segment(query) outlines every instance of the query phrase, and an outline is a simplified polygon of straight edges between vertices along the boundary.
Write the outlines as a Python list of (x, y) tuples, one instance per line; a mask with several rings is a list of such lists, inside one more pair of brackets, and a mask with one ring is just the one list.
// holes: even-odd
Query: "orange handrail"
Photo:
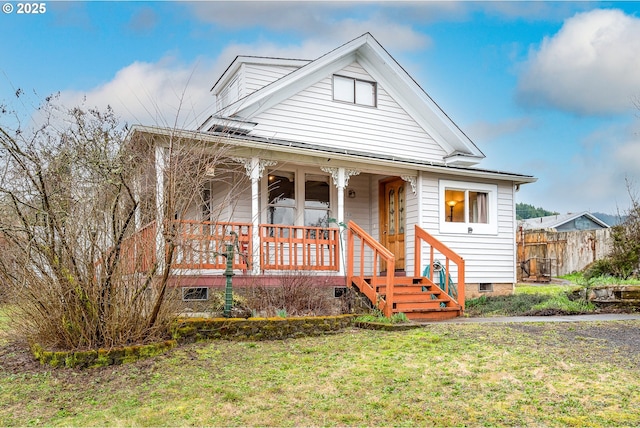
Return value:
[[(435, 252), (436, 250), (445, 257), (445, 270), (448, 275), (450, 271), (450, 263), (454, 263), (457, 267), (457, 302), (461, 309), (464, 310), (465, 298), (465, 262), (463, 258), (437, 239), (423, 229), (416, 225), (415, 228), (415, 244), (414, 273), (416, 277), (422, 276), (420, 272), (421, 251), (422, 243), (423, 242), (430, 246), (430, 251), (429, 266), (433, 266), (435, 259)], [(445, 292), (449, 295), (449, 281), (445, 280)], [(429, 271), (429, 279), (433, 281), (433, 267)]]
[[(340, 230), (336, 228), (294, 226), (265, 224), (260, 226), (260, 247), (254, 250), (252, 236), (253, 228), (250, 223), (230, 222), (214, 222), (194, 220), (173, 220), (171, 232), (176, 243), (172, 267), (182, 269), (225, 269), (226, 261), (222, 255), (225, 250), (224, 245), (235, 241), (232, 232), (236, 234), (238, 246), (233, 263), (234, 269), (248, 269), (254, 251), (260, 251), (261, 269), (288, 270), (310, 270), (339, 271)], [(156, 223), (152, 222), (123, 242), (123, 253), (127, 258), (126, 270), (131, 273), (145, 271), (156, 262)]]
[(121, 256), (124, 263), (124, 272), (128, 274), (139, 272), (148, 272), (156, 262), (155, 244), (156, 226), (156, 222), (152, 221), (129, 237), (123, 240), (121, 246)]
[(238, 246), (235, 250), (233, 265), (234, 269), (246, 270), (253, 250), (251, 237), (252, 227), (251, 223), (229, 222), (216, 222), (192, 220), (175, 220), (171, 223), (177, 228), (176, 232), (177, 244), (174, 255), (175, 259), (173, 263), (173, 268), (225, 269), (227, 260), (221, 255), (225, 252), (224, 246), (235, 241), (232, 232), (236, 234)]
[[(393, 313), (395, 257), (389, 250), (367, 233), (353, 221), (349, 221), (347, 228), (347, 286), (351, 286), (355, 282), (360, 290), (379, 308), (383, 311), (384, 316), (391, 317)], [(376, 284), (378, 283), (379, 271), (379, 259), (386, 264), (385, 293), (384, 297), (380, 296), (376, 291)], [(365, 281), (365, 250), (367, 247), (373, 252), (373, 256), (371, 270), (371, 282)], [(359, 259), (359, 274), (354, 273), (355, 263), (355, 239), (360, 238)]]
[(261, 224), (260, 229), (260, 253), (262, 269), (289, 270), (312, 270), (339, 271), (339, 229), (334, 228), (269, 224)]

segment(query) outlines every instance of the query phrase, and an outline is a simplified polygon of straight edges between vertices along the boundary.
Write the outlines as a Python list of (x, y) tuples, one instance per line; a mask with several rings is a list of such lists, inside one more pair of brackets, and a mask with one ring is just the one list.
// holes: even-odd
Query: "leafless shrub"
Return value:
[(334, 297), (325, 289), (317, 285), (317, 277), (301, 271), (292, 271), (278, 277), (278, 285), (271, 285), (257, 284), (246, 290), (247, 306), (257, 313), (267, 316), (274, 316), (283, 311), (289, 316), (329, 315), (337, 312)]
[(204, 183), (212, 180), (208, 173), (213, 166), (218, 167), (218, 177), (227, 177), (223, 163), (224, 149), (221, 145), (196, 141), (170, 129), (161, 137), (138, 132), (132, 136), (119, 122), (113, 110), (101, 111), (80, 107), (65, 109), (53, 104), (54, 99), (49, 98), (41, 108), (43, 124), (32, 130), (0, 124), (0, 279), (16, 309), (14, 319), (16, 327), (27, 339), (49, 347), (72, 349), (107, 347), (151, 341), (168, 334), (168, 326), (176, 312), (167, 291), (177, 248), (182, 244), (180, 232), (173, 222), (188, 217), (193, 209), (202, 205), (201, 190)]

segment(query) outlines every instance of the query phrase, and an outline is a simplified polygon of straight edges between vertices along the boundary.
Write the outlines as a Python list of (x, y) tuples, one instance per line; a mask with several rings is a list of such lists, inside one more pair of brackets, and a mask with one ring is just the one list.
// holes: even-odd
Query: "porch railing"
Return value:
[(133, 235), (123, 240), (121, 247), (121, 255), (123, 262), (123, 271), (128, 274), (139, 272), (149, 272), (156, 261), (155, 243), (156, 229), (156, 222), (153, 221), (141, 229)]
[[(454, 297), (461, 309), (464, 310), (465, 298), (465, 262), (463, 258), (427, 232), (423, 229), (416, 225), (415, 228), (415, 265), (414, 276), (418, 277), (423, 275), (420, 271), (421, 253), (423, 243), (429, 245), (429, 269), (425, 271), (428, 277), (431, 281), (444, 287), (444, 292), (451, 296), (453, 294), (451, 289), (454, 284), (457, 288), (457, 296)], [(444, 268), (444, 281), (439, 281), (434, 277), (436, 261)], [(440, 254), (445, 259), (444, 264), (439, 260), (436, 259), (436, 252)], [(455, 265), (455, 274), (457, 278), (457, 282), (453, 281), (452, 265)]]
[(261, 224), (260, 229), (260, 251), (261, 269), (266, 270), (308, 270), (339, 271), (339, 247), (340, 243), (339, 228), (308, 227), (266, 224)]
[(247, 223), (227, 222), (214, 222), (190, 220), (176, 220), (170, 224), (177, 229), (172, 231), (176, 234), (177, 242), (173, 267), (180, 269), (225, 269), (227, 260), (221, 255), (225, 253), (227, 244), (234, 243), (235, 239), (232, 232), (236, 234), (238, 246), (233, 262), (233, 269), (246, 270), (253, 250), (251, 237), (252, 225)]
[[(368, 234), (354, 222), (350, 221), (347, 226), (347, 285), (357, 284), (360, 291), (366, 295), (377, 307), (381, 308), (386, 317), (392, 317), (394, 285), (395, 256), (379, 242)], [(377, 295), (376, 286), (379, 282), (379, 272), (382, 266), (386, 267), (385, 290), (384, 295)], [(357, 253), (359, 260), (354, 260)], [(359, 249), (355, 250), (357, 245)]]
[[(339, 271), (340, 234), (338, 228), (306, 227), (275, 225), (261, 225), (259, 229), (260, 235), (260, 248), (253, 249), (252, 233), (253, 229), (251, 223), (228, 222), (207, 222), (192, 220), (177, 220), (169, 223), (173, 230), (168, 231), (173, 235), (176, 242), (173, 267), (179, 269), (226, 269), (226, 260), (222, 255), (227, 244), (234, 242), (236, 233), (238, 246), (235, 253), (233, 268), (239, 270), (249, 270), (253, 251), (260, 251), (261, 270), (302, 270)], [(156, 261), (156, 224), (154, 221), (123, 242), (122, 253), (126, 260), (125, 268), (128, 273), (147, 272)]]

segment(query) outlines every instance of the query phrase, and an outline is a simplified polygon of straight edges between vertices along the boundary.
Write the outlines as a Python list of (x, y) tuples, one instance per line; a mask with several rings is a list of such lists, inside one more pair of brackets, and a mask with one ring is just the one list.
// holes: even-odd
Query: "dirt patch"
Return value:
[(529, 310), (522, 315), (526, 316), (558, 316), (581, 315), (606, 314), (637, 313), (639, 308), (612, 306), (601, 306), (594, 311), (576, 312), (571, 312), (552, 308), (548, 308), (537, 310)]
[(598, 345), (597, 352), (581, 355), (570, 355), (573, 357), (594, 362), (615, 360), (620, 364), (640, 367), (640, 321), (607, 321), (605, 322), (573, 322), (551, 323), (511, 323), (510, 328), (530, 335), (539, 339), (539, 347), (550, 347), (568, 354), (572, 354), (572, 350), (580, 348), (578, 345), (588, 341)]
[(10, 340), (5, 343), (0, 344), (0, 371), (4, 373), (17, 374), (28, 372), (32, 373), (43, 372), (49, 370), (45, 367), (41, 367), (40, 363), (36, 361), (30, 351), (27, 343), (16, 340)]

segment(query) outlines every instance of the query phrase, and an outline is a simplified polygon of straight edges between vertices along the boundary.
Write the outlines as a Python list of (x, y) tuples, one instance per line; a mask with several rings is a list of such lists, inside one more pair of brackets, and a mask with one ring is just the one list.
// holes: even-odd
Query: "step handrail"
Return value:
[[(360, 290), (380, 309), (386, 317), (391, 317), (393, 310), (393, 301), (395, 262), (395, 255), (365, 231), (353, 221), (349, 221), (347, 225), (347, 285), (351, 287), (355, 278), (360, 287), (365, 288)], [(378, 258), (385, 262), (387, 272), (385, 280), (385, 296), (383, 300), (376, 293), (375, 286), (378, 282), (379, 271)], [(373, 253), (372, 265), (371, 284), (366, 283), (365, 279), (365, 247), (368, 247)], [(359, 270), (358, 274), (354, 273), (355, 244), (356, 237), (360, 239), (359, 258)]]
[[(415, 254), (414, 263), (415, 267), (414, 272), (416, 277), (422, 276), (420, 272), (421, 250), (422, 242), (426, 243), (430, 248), (429, 266), (433, 266), (435, 259), (435, 249), (445, 257), (444, 266), (448, 276), (450, 271), (450, 263), (457, 265), (457, 288), (458, 294), (456, 303), (460, 306), (462, 312), (464, 311), (465, 297), (465, 262), (463, 258), (448, 247), (443, 243), (420, 227), (416, 224), (415, 229)], [(445, 280), (445, 292), (449, 295), (449, 280)], [(429, 269), (429, 279), (433, 281), (433, 273), (434, 269)]]

